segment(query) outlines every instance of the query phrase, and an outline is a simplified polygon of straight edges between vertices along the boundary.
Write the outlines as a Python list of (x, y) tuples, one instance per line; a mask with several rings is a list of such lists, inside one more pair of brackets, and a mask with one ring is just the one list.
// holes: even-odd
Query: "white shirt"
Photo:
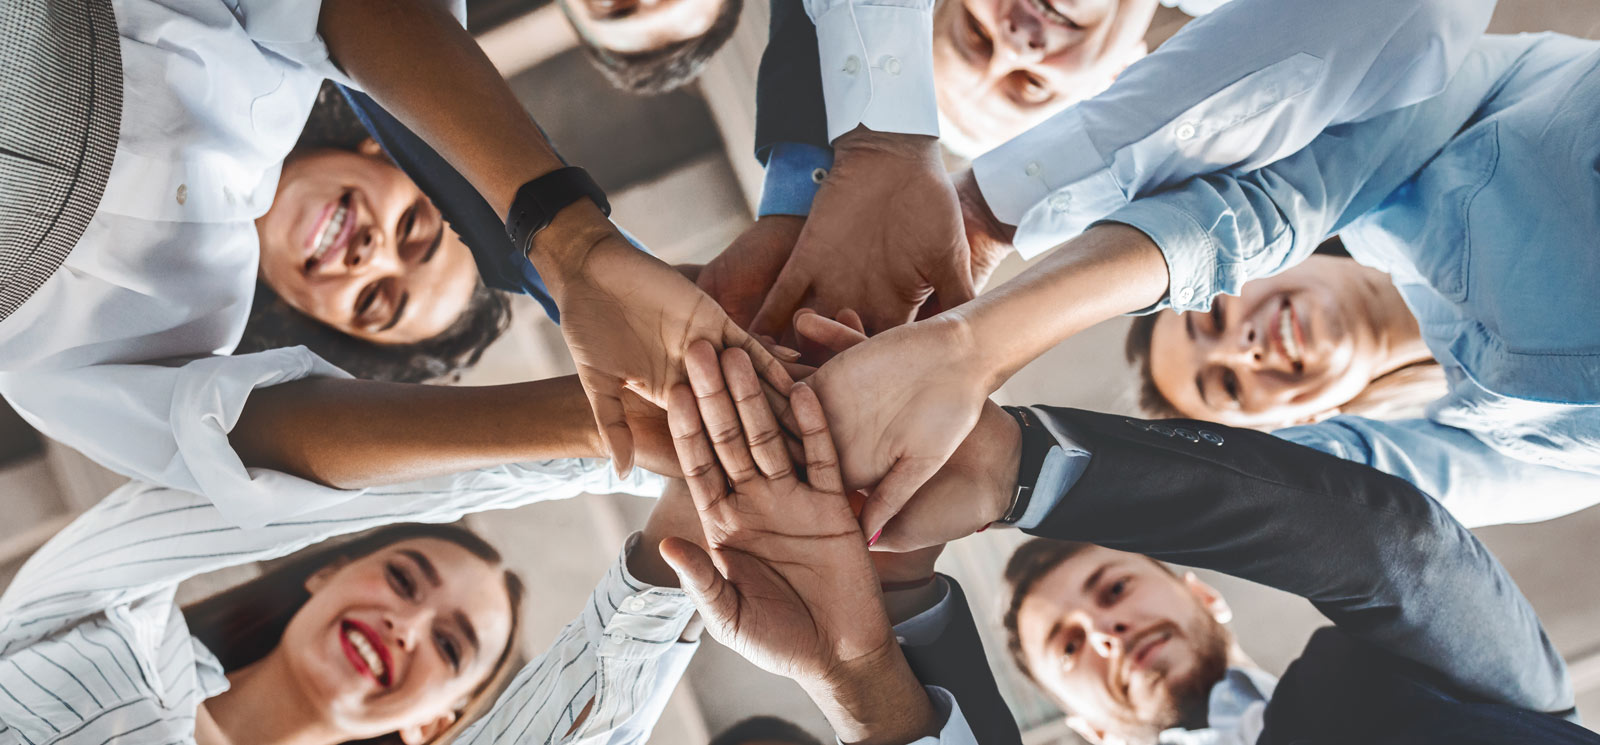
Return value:
[(829, 142), (860, 125), (878, 131), (937, 136), (939, 132), (932, 57), (932, 19), (934, 0), (803, 0), (806, 11), (816, 27)]
[(1495, 3), (1491, 0), (1234, 0), (1190, 24), (1146, 58), (1125, 70), (1107, 91), (1065, 110), (974, 161), (973, 171), (986, 201), (1000, 221), (1018, 226), (1014, 244), (1026, 259), (1054, 247), (1131, 200), (1199, 174), (1230, 168), (1255, 169), (1299, 150), (1331, 124), (1361, 120), (1439, 94), (1487, 25)]
[[(259, 251), (254, 220), (266, 212), (274, 196), (282, 162), (298, 138), (325, 76), (342, 80), (315, 30), (321, 0), (113, 0), (120, 37), (124, 91), (118, 144), (104, 196), (86, 232), (58, 271), (0, 327), (0, 391), (32, 426), (131, 478), (211, 496), (240, 494), (247, 503), (269, 493), (284, 503), (320, 504), (339, 492), (279, 473), (247, 472), (225, 438), (251, 389), (307, 376), (341, 374), (302, 348), (225, 359), (241, 338), (255, 289)], [(220, 500), (223, 511), (249, 524), (253, 517)]]
[[(72, 523), (33, 556), (0, 599), (0, 745), (88, 744), (160, 745), (193, 741), (197, 706), (229, 687), (215, 655), (190, 634), (173, 594), (183, 579), (231, 566), (283, 556), (330, 537), (398, 522), (451, 522), (467, 513), (574, 496), (583, 491), (659, 494), (661, 480), (636, 469), (637, 478), (618, 482), (605, 461), (572, 459), (523, 464), (381, 488), (293, 520), (240, 530), (202, 496), (137, 482), (123, 486)], [(644, 743), (661, 709), (662, 691), (672, 689), (697, 645), (676, 643), (694, 608), (682, 590), (648, 587), (626, 573), (624, 550), (575, 619), (562, 630), (549, 649), (529, 662), (491, 709), (457, 743), (554, 742), (566, 733), (591, 697), (595, 706), (570, 743)]]

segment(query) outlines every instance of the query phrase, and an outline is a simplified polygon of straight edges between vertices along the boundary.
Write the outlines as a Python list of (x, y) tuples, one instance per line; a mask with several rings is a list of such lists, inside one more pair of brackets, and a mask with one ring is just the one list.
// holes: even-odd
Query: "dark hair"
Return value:
[[(486, 348), (510, 326), (510, 305), (505, 295), (478, 282), (464, 312), (442, 333), (425, 341), (400, 345), (378, 344), (344, 334), (298, 311), (280, 298), (264, 281), (258, 281), (249, 317), (236, 353), (247, 353), (282, 347), (301, 345), (359, 379), (414, 383), (444, 378), (476, 363)], [(324, 82), (310, 117), (290, 156), (316, 149), (356, 150), (370, 135), (336, 85)]]
[(634, 94), (658, 94), (670, 91), (690, 83), (699, 76), (708, 60), (725, 45), (735, 31), (742, 11), (743, 0), (722, 0), (722, 6), (708, 30), (703, 34), (648, 51), (628, 53), (616, 52), (595, 44), (580, 31), (578, 37), (590, 60), (615, 88)]
[[(289, 621), (310, 598), (304, 584), (319, 570), (368, 556), (386, 547), (409, 539), (428, 538), (447, 541), (494, 565), (503, 561), (498, 551), (473, 532), (455, 525), (399, 524), (380, 528), (350, 540), (299, 552), (258, 577), (183, 607), (183, 613), (190, 632), (218, 658), (225, 672), (231, 672), (258, 661), (276, 648)], [(519, 576), (507, 570), (504, 579), (512, 614), (509, 642), (484, 681), (477, 686), (455, 722), (435, 738), (433, 742), (449, 742), (487, 710), (516, 667), (516, 651), (521, 619), (520, 609), (524, 588)], [(376, 745), (402, 745), (397, 732), (360, 742)]]
[(1146, 416), (1154, 418), (1183, 418), (1184, 414), (1167, 399), (1155, 384), (1151, 370), (1151, 347), (1154, 328), (1159, 312), (1135, 317), (1129, 328), (1124, 347), (1125, 359), (1137, 369), (1139, 381), (1137, 405)]
[(712, 739), (709, 745), (744, 745), (765, 740), (793, 745), (823, 745), (820, 741), (791, 722), (773, 716), (756, 716), (745, 719), (734, 725)]

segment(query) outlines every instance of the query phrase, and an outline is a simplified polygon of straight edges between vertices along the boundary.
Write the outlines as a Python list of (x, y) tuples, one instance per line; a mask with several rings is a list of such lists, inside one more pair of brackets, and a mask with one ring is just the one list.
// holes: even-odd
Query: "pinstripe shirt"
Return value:
[[(397, 522), (452, 522), (467, 513), (595, 492), (659, 493), (659, 478), (637, 469), (632, 479), (620, 483), (603, 460), (560, 460), (509, 466), (370, 490), (342, 503), (250, 530), (236, 527), (202, 496), (137, 482), (121, 487), (58, 534), (29, 560), (0, 600), (0, 745), (40, 745), (60, 743), (156, 745), (193, 742), (197, 706), (229, 685), (215, 656), (191, 635), (174, 597), (178, 583), (190, 577), (235, 565), (283, 556), (325, 539)], [(624, 561), (635, 537), (599, 583), (583, 609), (547, 649), (520, 672), (492, 709), (457, 741), (467, 743), (643, 743), (696, 645), (675, 643), (694, 608), (680, 590), (649, 587), (628, 575)], [(591, 698), (592, 713), (571, 737), (563, 737)]]

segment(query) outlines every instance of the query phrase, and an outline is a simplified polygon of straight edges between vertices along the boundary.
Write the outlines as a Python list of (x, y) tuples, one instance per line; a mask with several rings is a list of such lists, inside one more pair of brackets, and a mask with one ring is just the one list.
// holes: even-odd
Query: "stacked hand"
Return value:
[(934, 711), (894, 640), (868, 553), (844, 492), (828, 427), (814, 393), (803, 383), (792, 388), (791, 398), (804, 449), (805, 477), (803, 481), (783, 444), (777, 421), (761, 394), (758, 378), (742, 350), (726, 350), (719, 359), (709, 344), (693, 344), (687, 360), (691, 389), (681, 386), (672, 391), (668, 418), (709, 551), (678, 537), (663, 541), (661, 551), (698, 607), (712, 636), (764, 669), (796, 680), (814, 697), (846, 743), (904, 743), (931, 731)]

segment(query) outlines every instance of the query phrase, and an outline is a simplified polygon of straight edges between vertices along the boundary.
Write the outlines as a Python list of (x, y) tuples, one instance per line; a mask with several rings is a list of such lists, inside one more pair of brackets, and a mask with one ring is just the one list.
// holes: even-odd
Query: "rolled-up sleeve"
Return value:
[(267, 522), (336, 504), (361, 492), (335, 489), (277, 471), (245, 467), (228, 439), (252, 391), (308, 377), (350, 377), (301, 346), (228, 357), (209, 357), (171, 366), (152, 364), (99, 365), (67, 370), (14, 372), (0, 375), (0, 392), (33, 427), (119, 473), (152, 484), (206, 495), (229, 521), (241, 527), (259, 527)]
[(1331, 3), (1320, 0), (1234, 0), (1204, 18), (1191, 23), (1149, 57), (1129, 67), (1106, 92), (1066, 110), (973, 162), (974, 173), (984, 197), (1000, 220), (1019, 227), (1015, 240), (1019, 252), (1028, 259), (1062, 242), (1129, 201), (1198, 175), (1226, 168), (1254, 169), (1298, 151), (1330, 125), (1358, 121), (1424, 100), (1442, 91), (1486, 27), (1494, 0), (1349, 0)]
[[(246, 34), (258, 45), (347, 86), (356, 87), (330, 58), (330, 53), (318, 31), (318, 24), (324, 0), (232, 0), (231, 4)], [(445, 7), (464, 27), (466, 16), (465, 0), (436, 0), (437, 4)]]
[[(935, 686), (926, 686), (925, 690), (934, 708), (936, 721), (940, 723), (938, 734), (923, 737), (913, 741), (907, 745), (978, 745), (977, 739), (961, 711), (958, 701), (945, 689)], [(843, 745), (842, 741), (836, 739), (836, 743)]]
[(806, 11), (816, 27), (823, 94), (826, 108), (828, 137), (830, 142), (860, 125), (876, 131), (935, 136), (939, 133), (932, 55), (932, 0), (805, 0)]

